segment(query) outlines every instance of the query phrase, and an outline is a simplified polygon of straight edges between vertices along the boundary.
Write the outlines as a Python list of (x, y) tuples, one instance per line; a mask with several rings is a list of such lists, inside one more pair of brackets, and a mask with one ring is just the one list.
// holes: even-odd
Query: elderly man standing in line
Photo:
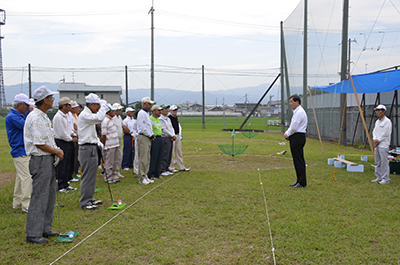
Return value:
[(307, 186), (306, 175), (306, 166), (304, 158), (304, 148), (306, 141), (306, 132), (308, 120), (307, 115), (301, 105), (301, 101), (300, 96), (294, 95), (289, 98), (289, 104), (292, 110), (293, 110), (293, 114), (290, 125), (288, 129), (284, 134), (285, 139), (289, 141), (294, 165), (297, 177), (296, 183), (290, 185), (291, 187), (296, 188), (301, 188)]
[(101, 130), (102, 135), (100, 139), (104, 145), (104, 149), (103, 153), (106, 159), (105, 164), (105, 183), (111, 183), (115, 184), (119, 182), (117, 174), (117, 165), (119, 168), (118, 157), (118, 152), (120, 151), (119, 146), (119, 139), (117, 131), (117, 127), (115, 123), (115, 113), (117, 109), (109, 104), (107, 105), (108, 109), (105, 118), (102, 123)]
[(386, 111), (386, 107), (383, 105), (378, 105), (375, 109), (378, 119), (375, 123), (375, 126), (373, 132), (373, 138), (375, 150), (375, 173), (376, 179), (372, 180), (372, 182), (376, 182), (380, 184), (389, 184), (390, 180), (389, 175), (390, 173), (388, 155), (389, 147), (391, 139), (392, 128), (392, 124), (390, 120), (385, 115)]
[(162, 129), (162, 148), (161, 167), (160, 165), (161, 172), (161, 176), (165, 176), (172, 175), (173, 173), (169, 171), (169, 167), (171, 160), (173, 143), (176, 139), (176, 134), (175, 136), (174, 131), (170, 118), (167, 116), (169, 112), (169, 105), (163, 105), (161, 106), (162, 110), (161, 111), (160, 121)]
[(24, 144), (24, 134), (23, 130), (26, 118), (33, 109), (32, 101), (25, 94), (21, 93), (14, 97), (13, 106), (10, 111), (5, 120), (8, 141), (11, 148), (10, 152), (12, 156), (16, 170), (16, 176), (14, 190), (13, 209), (18, 209), (22, 208), (22, 211), (27, 213), (28, 211), (32, 189), (32, 179), (29, 170), (29, 158), (26, 154)]
[(148, 179), (147, 174), (149, 170), (150, 162), (151, 143), (155, 138), (152, 128), (152, 122), (150, 118), (149, 112), (152, 106), (155, 102), (148, 97), (144, 97), (141, 101), (142, 107), (138, 114), (137, 121), (138, 134), (137, 142), (138, 146), (139, 174), (138, 173), (139, 184), (147, 185), (155, 181)]
[(102, 201), (94, 199), (93, 196), (95, 188), (98, 160), (98, 146), (103, 149), (103, 145), (97, 136), (96, 129), (96, 124), (101, 123), (104, 119), (106, 114), (107, 108), (105, 100), (100, 100), (99, 96), (93, 93), (91, 93), (85, 97), (86, 101), (86, 106), (79, 116), (78, 127), (79, 143), (79, 160), (81, 164), (82, 175), (81, 182), (81, 191), (80, 206), (82, 209), (95, 210), (99, 207), (95, 206), (102, 204)]
[[(181, 131), (182, 129), (177, 116), (178, 108), (175, 104), (170, 107), (170, 115), (169, 117), (174, 130), (174, 133), (176, 137), (176, 139), (173, 143), (173, 148), (169, 169), (170, 172), (177, 172), (174, 167), (174, 159), (177, 163), (179, 171), (190, 171), (190, 168), (186, 168), (183, 163), (182, 147), (181, 142)], [(175, 160), (174, 156), (175, 154)]]
[(116, 109), (114, 118), (113, 118), (115, 125), (116, 123), (119, 144), (118, 149), (116, 156), (116, 175), (118, 179), (121, 178), (126, 178), (120, 172), (120, 168), (122, 161), (122, 157), (121, 144), (123, 132), (123, 121), (121, 117), (123, 107), (118, 103), (114, 103), (112, 108)]
[(71, 108), (71, 100), (67, 97), (63, 97), (58, 101), (59, 109), (53, 119), (53, 126), (55, 141), (57, 145), (64, 153), (64, 159), (58, 163), (56, 168), (57, 172), (58, 184), (58, 191), (62, 193), (66, 193), (71, 190), (71, 191), (75, 191), (77, 189), (69, 186), (68, 181), (72, 178), (73, 168), (73, 153), (74, 143), (78, 142), (78, 138), (76, 136), (72, 138), (73, 132), (71, 129), (70, 123), (67, 115)]
[(159, 119), (160, 115), (161, 107), (157, 105), (153, 105), (151, 109), (152, 110), (152, 114), (150, 117), (152, 124), (153, 133), (155, 137), (151, 144), (150, 167), (149, 166), (148, 178), (152, 180), (158, 179), (160, 176), (160, 169), (162, 153), (162, 129), (161, 124)]
[[(75, 182), (80, 180), (78, 179), (82, 176), (80, 175), (79, 174), (79, 168), (78, 151), (79, 149), (78, 142), (74, 142), (73, 155), (73, 178), (74, 179), (70, 180)], [(71, 113), (74, 121), (74, 133), (73, 135), (77, 136), (77, 131), (79, 116), (78, 116), (81, 110), (81, 108), (77, 102), (76, 101), (72, 101), (70, 113)]]
[(123, 157), (121, 165), (122, 170), (129, 170), (129, 168), (133, 168), (134, 152), (134, 143), (136, 136), (136, 130), (134, 129), (134, 125), (136, 122), (133, 117), (134, 109), (129, 107), (126, 110), (127, 117), (123, 120), (123, 133), (124, 131), (123, 140), (124, 144), (123, 151)]
[(24, 130), (25, 149), (28, 156), (31, 156), (29, 163), (29, 169), (32, 176), (32, 194), (27, 218), (26, 229), (27, 234), (26, 239), (28, 243), (37, 244), (47, 243), (48, 241), (45, 237), (59, 236), (60, 233), (52, 232), (53, 212), (55, 204), (57, 189), (55, 165), (57, 161), (56, 157), (61, 160), (63, 159), (63, 151), (57, 147), (54, 138), (54, 134), (51, 128), (51, 122), (47, 115), (47, 111), (52, 108), (54, 99), (53, 94), (47, 87), (42, 86), (34, 91), (33, 97), (35, 101), (36, 107), (27, 118), (25, 123)]

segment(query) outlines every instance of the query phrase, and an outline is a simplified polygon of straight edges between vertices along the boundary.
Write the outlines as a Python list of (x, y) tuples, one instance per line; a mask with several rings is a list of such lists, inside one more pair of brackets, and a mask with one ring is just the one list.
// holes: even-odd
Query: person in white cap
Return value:
[[(78, 142), (74, 142), (73, 157), (73, 177), (77, 182), (81, 176), (79, 173), (79, 164), (78, 155), (79, 147)], [(80, 105), (75, 101), (72, 101), (70, 113), (71, 113), (73, 118), (74, 124), (73, 123), (74, 131), (77, 137), (77, 132), (79, 116), (81, 109)]]
[[(178, 108), (175, 104), (170, 107), (170, 113), (169, 117), (174, 130), (174, 133), (176, 137), (176, 139), (173, 143), (173, 149), (171, 157), (171, 163), (170, 161), (169, 171), (173, 173), (178, 171), (174, 168), (174, 162), (176, 159), (176, 162), (178, 166), (179, 171), (190, 171), (190, 168), (186, 168), (183, 163), (183, 159), (181, 141), (182, 129), (177, 116)], [(174, 158), (175, 155), (175, 159)]]
[(24, 127), (24, 133), (25, 149), (28, 156), (30, 156), (29, 169), (32, 176), (32, 194), (28, 213), (27, 217), (26, 230), (27, 235), (26, 239), (28, 243), (37, 244), (47, 243), (49, 241), (44, 237), (50, 237), (57, 236), (60, 234), (52, 231), (53, 214), (56, 198), (57, 189), (55, 164), (57, 164), (57, 159), (62, 160), (64, 154), (62, 150), (58, 148), (55, 142), (50, 120), (46, 113), (52, 108), (54, 99), (53, 94), (47, 87), (42, 86), (34, 91), (33, 97), (35, 101), (36, 107), (27, 117)]
[(105, 118), (102, 123), (101, 130), (102, 135), (100, 139), (104, 146), (103, 153), (105, 157), (105, 183), (111, 183), (115, 184), (119, 182), (117, 174), (117, 168), (119, 147), (119, 139), (117, 129), (115, 122), (115, 113), (117, 109), (113, 105), (107, 104), (108, 109)]
[(121, 141), (122, 141), (123, 129), (123, 121), (121, 117), (123, 107), (118, 103), (114, 103), (113, 106), (116, 110), (115, 112), (114, 121), (117, 127), (117, 131), (119, 140), (119, 144), (118, 149), (116, 156), (116, 164), (117, 162), (116, 168), (116, 172), (117, 178), (122, 178), (126, 177), (124, 176), (120, 173), (120, 168), (122, 160)]
[(129, 168), (133, 168), (134, 155), (135, 153), (134, 148), (134, 144), (137, 132), (134, 126), (136, 122), (136, 121), (133, 117), (134, 112), (134, 108), (128, 107), (125, 111), (127, 116), (123, 121), (123, 133), (124, 131), (123, 140), (124, 144), (123, 151), (123, 157), (121, 165), (122, 170), (129, 170)]
[(372, 180), (372, 182), (376, 182), (380, 184), (389, 184), (390, 180), (389, 175), (390, 173), (388, 156), (390, 141), (391, 141), (392, 125), (391, 121), (385, 115), (386, 111), (386, 107), (383, 105), (379, 105), (374, 109), (379, 119), (375, 122), (375, 126), (373, 132), (373, 138), (375, 150), (375, 173), (376, 179)]
[(53, 129), (54, 133), (55, 141), (58, 147), (63, 150), (64, 154), (64, 159), (58, 163), (56, 168), (57, 174), (58, 191), (62, 193), (66, 193), (69, 191), (74, 191), (77, 189), (69, 186), (68, 182), (72, 179), (73, 167), (73, 151), (74, 143), (78, 142), (78, 138), (73, 136), (73, 132), (71, 129), (70, 123), (67, 115), (71, 108), (71, 100), (67, 97), (60, 98), (58, 103), (59, 109), (53, 119)]
[(149, 170), (150, 163), (151, 141), (155, 139), (152, 128), (152, 122), (150, 118), (149, 112), (152, 106), (155, 102), (148, 97), (145, 97), (141, 99), (142, 109), (138, 112), (137, 123), (138, 135), (137, 140), (138, 150), (139, 170), (138, 175), (139, 183), (146, 185), (155, 182), (147, 177), (147, 174)]
[(177, 138), (174, 132), (170, 118), (168, 117), (169, 109), (170, 105), (161, 105), (162, 110), (161, 111), (160, 121), (162, 128), (162, 146), (161, 169), (161, 176), (165, 176), (172, 175), (173, 173), (169, 171), (169, 168), (171, 160), (173, 143), (176, 139)]
[(78, 129), (79, 159), (81, 166), (82, 173), (81, 182), (81, 190), (80, 207), (83, 209), (94, 210), (98, 208), (96, 205), (102, 204), (102, 201), (94, 199), (93, 197), (95, 189), (95, 185), (97, 172), (98, 158), (98, 148), (103, 148), (103, 145), (97, 136), (96, 125), (100, 123), (104, 120), (106, 114), (107, 108), (105, 100), (100, 100), (99, 96), (91, 92), (89, 95), (85, 97), (86, 101), (86, 106), (79, 116), (78, 125)]
[(32, 188), (32, 179), (29, 170), (29, 158), (26, 153), (24, 145), (24, 139), (23, 130), (26, 118), (33, 109), (33, 105), (29, 98), (25, 94), (21, 93), (14, 97), (13, 106), (6, 117), (5, 122), (8, 140), (11, 150), (10, 152), (13, 159), (16, 170), (16, 176), (14, 188), (13, 209), (22, 209), (23, 212), (28, 212)]

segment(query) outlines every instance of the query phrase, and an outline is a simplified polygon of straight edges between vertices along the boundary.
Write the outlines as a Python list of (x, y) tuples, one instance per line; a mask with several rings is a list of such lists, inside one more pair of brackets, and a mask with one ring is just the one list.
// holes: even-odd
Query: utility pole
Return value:
[(125, 81), (126, 97), (126, 107), (128, 107), (129, 100), (128, 99), (128, 68), (126, 64), (125, 67)]
[(1, 26), (5, 25), (6, 15), (5, 11), (6, 10), (0, 9), (0, 107), (3, 108), (5, 107), (6, 101), (5, 93), (4, 80), (3, 71), (2, 52), (2, 47), (1, 40), (5, 37), (1, 36)]
[[(348, 30), (348, 18), (349, 0), (344, 0), (343, 5), (343, 9), (342, 32), (342, 36), (341, 67), (341, 82), (347, 78), (347, 70), (348, 66), (347, 53)], [(347, 104), (346, 102), (347, 94), (340, 94), (340, 114), (342, 127), (342, 131), (340, 137), (340, 144), (345, 146), (347, 144), (346, 129), (346, 125), (347, 117), (346, 112)]]
[(306, 108), (307, 110), (307, 94), (308, 84), (307, 80), (308, 70), (307, 71), (308, 65), (308, 51), (307, 53), (308, 47), (308, 0), (304, 0), (304, 20), (303, 49), (303, 100), (302, 104), (305, 110)]
[(205, 129), (205, 88), (204, 71), (204, 65), (202, 65), (202, 121), (203, 123), (202, 128)]
[(152, 2), (152, 6), (148, 14), (151, 14), (151, 77), (151, 100), (155, 101), (154, 100), (154, 13), (155, 9), (153, 7), (153, 0)]
[(29, 94), (29, 98), (32, 98), (32, 85), (31, 70), (31, 65), (29, 62), (28, 67), (28, 80)]

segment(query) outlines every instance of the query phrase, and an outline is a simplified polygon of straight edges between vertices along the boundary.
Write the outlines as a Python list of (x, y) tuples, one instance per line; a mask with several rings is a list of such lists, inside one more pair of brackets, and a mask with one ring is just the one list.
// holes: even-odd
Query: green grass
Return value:
[[(207, 123), (204, 131), (200, 122), (183, 118), (183, 149), (185, 166), (193, 168), (190, 172), (179, 173), (146, 186), (140, 186), (130, 172), (122, 171), (126, 177), (119, 184), (111, 186), (114, 200), (121, 199), (130, 206), (125, 212), (105, 210), (111, 203), (109, 193), (102, 176), (98, 175), (96, 188), (102, 188), (101, 192), (95, 194), (96, 199), (104, 200), (98, 211), (84, 211), (79, 208), (79, 191), (60, 195), (59, 200), (66, 206), (60, 210), (62, 232), (79, 231), (79, 235), (72, 244), (52, 242), (39, 246), (25, 244), (25, 231), (26, 215), (19, 211), (12, 210), (13, 182), (0, 189), (0, 236), (3, 240), (0, 246), (0, 264), (49, 264), (68, 251), (56, 264), (274, 264), (263, 190), (265, 194), (277, 264), (399, 264), (400, 258), (398, 243), (400, 224), (398, 210), (399, 192), (399, 175), (391, 175), (391, 185), (380, 185), (369, 181), (374, 178), (371, 158), (366, 162), (361, 162), (359, 156), (345, 158), (365, 165), (365, 173), (351, 173), (343, 169), (335, 169), (336, 182), (330, 180), (334, 173), (334, 167), (327, 165), (327, 158), (336, 156), (337, 144), (324, 141), (325, 159), (322, 155), (318, 140), (308, 138), (305, 150), (307, 165), (308, 187), (304, 189), (294, 189), (287, 186), (295, 181), (295, 176), (288, 145), (282, 146), (278, 142), (285, 142), (281, 133), (261, 133), (250, 140), (237, 133), (235, 143), (249, 145), (248, 150), (233, 159), (222, 153), (216, 145), (232, 143), (231, 133), (221, 131), (221, 123)], [(368, 150), (340, 146), (340, 154), (371, 154)], [(14, 170), (10, 154), (0, 156), (1, 168), (6, 166)], [(5, 131), (1, 130), (1, 150), (9, 149), (4, 137)], [(53, 230), (59, 231), (57, 207), (54, 214)], [(118, 214), (119, 215), (91, 236), (94, 231)], [(276, 153), (286, 149), (289, 153), (282, 156)]]

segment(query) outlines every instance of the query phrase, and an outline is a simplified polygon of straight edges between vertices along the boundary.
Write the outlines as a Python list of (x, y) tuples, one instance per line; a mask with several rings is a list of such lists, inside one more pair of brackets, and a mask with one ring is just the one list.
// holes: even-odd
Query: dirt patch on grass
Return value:
[(194, 155), (184, 156), (191, 159), (189, 163), (192, 169), (201, 170), (217, 170), (226, 171), (233, 170), (237, 171), (258, 170), (256, 169), (265, 170), (288, 168), (293, 167), (293, 163), (291, 158), (287, 157), (278, 157), (267, 155), (240, 155), (232, 157), (224, 154), (218, 155)]
[(4, 187), (6, 185), (14, 180), (15, 180), (15, 174), (17, 173), (13, 172), (8, 172), (4, 173), (0, 173), (0, 189)]

